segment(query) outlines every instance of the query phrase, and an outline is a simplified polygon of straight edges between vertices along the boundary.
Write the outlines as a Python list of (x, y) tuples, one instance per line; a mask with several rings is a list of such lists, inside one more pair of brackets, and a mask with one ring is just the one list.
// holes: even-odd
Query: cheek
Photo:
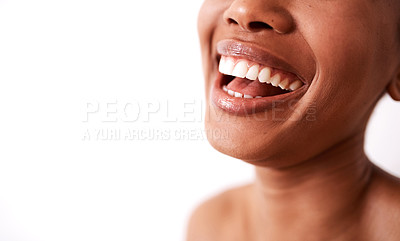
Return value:
[(230, 1), (222, 0), (206, 0), (201, 7), (198, 16), (198, 34), (200, 42), (201, 52), (203, 67), (203, 71), (205, 79), (206, 95), (208, 101), (209, 97), (209, 91), (211, 88), (211, 81), (217, 77), (212, 75), (216, 71), (216, 67), (213, 61), (214, 61), (211, 57), (216, 48), (212, 44), (216, 29), (218, 25), (220, 25), (223, 20), (222, 16), (224, 11), (228, 8)]
[(316, 57), (317, 63), (317, 74), (308, 92), (308, 97), (314, 100), (318, 104), (320, 117), (323, 119), (328, 119), (332, 118), (347, 125), (358, 125), (365, 121), (376, 102), (378, 98), (385, 89), (385, 83), (389, 75), (391, 63), (385, 56), (387, 54), (383, 47), (387, 44), (378, 37), (379, 23), (373, 22), (373, 16), (366, 17), (364, 13), (355, 13), (352, 18), (353, 22), (349, 20), (349, 14), (346, 12), (335, 12), (336, 16), (318, 17), (321, 21), (316, 23), (309, 19), (310, 27), (304, 29), (305, 35)]
[(205, 0), (202, 5), (199, 12), (198, 17), (198, 31), (201, 47), (204, 55), (204, 51), (210, 51), (210, 44), (212, 39), (213, 33), (216, 27), (219, 20), (223, 20), (222, 19), (225, 4), (221, 4), (227, 1), (215, 0)]
[(314, 81), (315, 85), (324, 85), (326, 91), (330, 94), (336, 92), (343, 97), (346, 95), (352, 95), (353, 99), (367, 97), (373, 101), (381, 94), (392, 75), (395, 67), (393, 63), (396, 63), (393, 52), (397, 45), (395, 41), (398, 41), (394, 35), (394, 24), (389, 21), (386, 17), (382, 16), (384, 11), (378, 7), (382, 4), (372, 4), (365, 2), (355, 0), (344, 3), (334, 3), (330, 10), (321, 8), (317, 11), (313, 12), (313, 18), (306, 16), (302, 16), (305, 22), (302, 24), (305, 37), (311, 46), (316, 57), (320, 78)]
[(208, 10), (207, 1), (205, 1), (201, 7), (199, 12), (198, 14), (197, 25), (198, 35), (201, 43), (201, 47), (202, 49), (206, 46), (203, 46), (203, 43), (206, 41), (204, 40), (210, 39), (211, 34), (211, 30), (210, 27), (211, 23), (207, 17), (209, 13), (208, 14)]

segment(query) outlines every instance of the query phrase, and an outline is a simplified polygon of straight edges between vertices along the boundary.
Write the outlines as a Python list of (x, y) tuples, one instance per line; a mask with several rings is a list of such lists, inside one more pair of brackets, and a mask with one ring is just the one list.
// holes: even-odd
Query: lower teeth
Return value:
[(239, 98), (262, 98), (262, 96), (258, 96), (254, 97), (250, 95), (245, 94), (233, 91), (228, 89), (226, 85), (224, 85), (222, 89), (231, 96)]

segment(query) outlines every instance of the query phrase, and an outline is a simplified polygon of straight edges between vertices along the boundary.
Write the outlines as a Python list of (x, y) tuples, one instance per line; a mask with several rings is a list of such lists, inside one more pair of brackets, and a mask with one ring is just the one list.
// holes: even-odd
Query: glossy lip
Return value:
[(224, 75), (218, 72), (218, 76), (214, 84), (211, 88), (211, 99), (212, 103), (221, 109), (231, 114), (239, 116), (248, 116), (254, 114), (260, 113), (273, 108), (280, 108), (284, 109), (283, 104), (289, 101), (299, 99), (303, 96), (307, 89), (307, 85), (303, 85), (302, 87), (295, 91), (290, 92), (283, 94), (276, 95), (259, 98), (240, 98), (231, 96), (222, 90)]
[(252, 43), (245, 43), (238, 41), (230, 39), (225, 39), (227, 40), (222, 40), (217, 43), (217, 53), (220, 55), (236, 57), (249, 60), (260, 64), (269, 67), (293, 74), (297, 76), (302, 82), (306, 84), (310, 84), (311, 80), (308, 80), (301, 75), (297, 69), (290, 64), (278, 57), (272, 54), (268, 51)]
[(295, 101), (301, 98), (307, 90), (311, 80), (307, 80), (300, 75), (299, 75), (297, 70), (285, 61), (271, 54), (267, 51), (251, 43), (244, 43), (233, 40), (223, 40), (217, 43), (217, 51), (219, 55), (232, 56), (245, 59), (270, 67), (294, 74), (305, 84), (302, 87), (294, 91), (283, 94), (258, 98), (239, 98), (231, 96), (221, 89), (222, 88), (225, 74), (219, 73), (211, 89), (211, 100), (214, 105), (227, 112), (239, 116), (247, 116), (275, 108), (284, 107), (283, 104), (291, 101)]

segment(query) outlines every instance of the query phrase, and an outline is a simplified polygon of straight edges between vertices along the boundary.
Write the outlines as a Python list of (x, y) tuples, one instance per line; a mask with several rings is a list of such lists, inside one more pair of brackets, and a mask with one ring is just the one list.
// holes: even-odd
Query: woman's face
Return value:
[[(205, 0), (199, 15), (198, 26), (206, 84), (207, 109), (206, 118), (206, 127), (210, 143), (218, 150), (224, 153), (258, 165), (277, 166), (290, 165), (309, 158), (338, 143), (355, 136), (362, 136), (367, 120), (377, 101), (385, 91), (388, 84), (398, 75), (400, 58), (398, 19), (399, 5), (396, 1), (380, 0)], [(217, 131), (225, 135), (214, 135)]]

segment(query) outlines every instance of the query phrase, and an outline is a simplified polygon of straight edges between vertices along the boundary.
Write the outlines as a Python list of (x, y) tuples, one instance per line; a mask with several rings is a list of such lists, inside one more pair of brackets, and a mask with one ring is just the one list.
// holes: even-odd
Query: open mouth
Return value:
[(263, 49), (251, 43), (244, 43), (234, 40), (221, 40), (217, 45), (218, 75), (211, 92), (211, 99), (214, 104), (221, 109), (236, 115), (247, 115), (265, 111), (276, 107), (282, 109), (288, 108), (298, 101), (305, 93), (310, 82), (305, 80), (292, 65)]
[(304, 84), (297, 76), (291, 73), (274, 68), (262, 65), (248, 60), (226, 56), (221, 56), (219, 64), (219, 72), (223, 74), (223, 77), (221, 81), (221, 88), (228, 94), (233, 97), (250, 99), (255, 98), (259, 98), (284, 94), (295, 91), (303, 86)]

